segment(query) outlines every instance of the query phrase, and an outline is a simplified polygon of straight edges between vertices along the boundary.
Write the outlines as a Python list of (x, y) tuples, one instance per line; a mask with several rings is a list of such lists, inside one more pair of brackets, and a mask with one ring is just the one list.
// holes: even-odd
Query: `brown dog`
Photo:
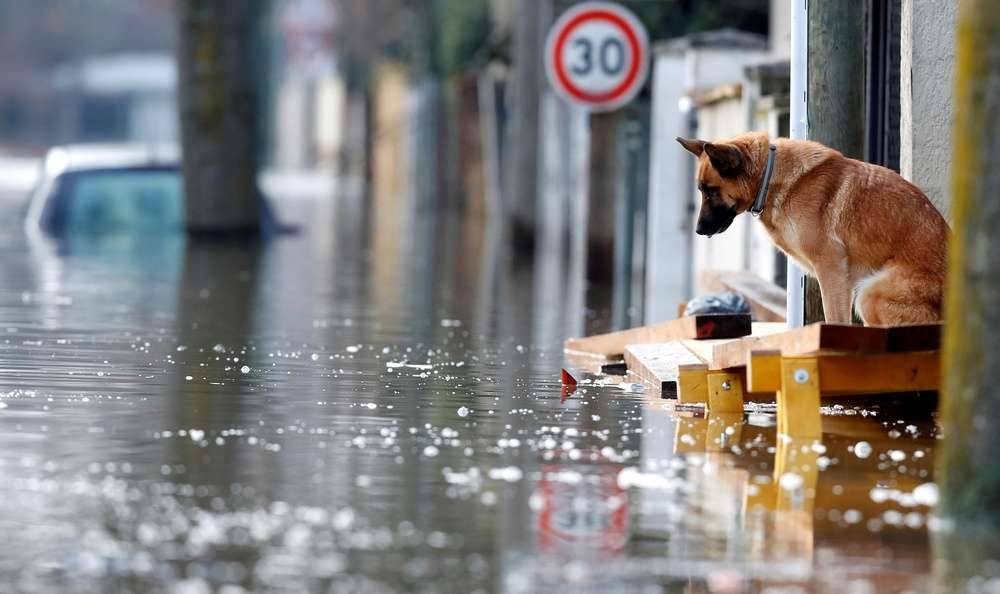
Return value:
[(676, 139), (699, 159), (697, 178), (702, 200), (696, 233), (709, 236), (725, 231), (736, 216), (749, 210), (757, 214), (775, 244), (819, 280), (827, 322), (850, 323), (852, 304), (867, 325), (893, 325), (940, 321), (946, 269), (946, 246), (949, 234), (948, 224), (920, 189), (889, 169), (851, 159), (815, 142), (782, 139), (771, 141), (766, 133), (750, 133), (719, 142)]

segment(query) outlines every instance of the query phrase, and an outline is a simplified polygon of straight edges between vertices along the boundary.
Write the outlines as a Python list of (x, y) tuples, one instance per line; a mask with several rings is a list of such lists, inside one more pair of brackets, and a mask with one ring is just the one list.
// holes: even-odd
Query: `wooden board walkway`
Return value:
[(629, 345), (625, 351), (625, 362), (629, 371), (649, 388), (650, 394), (667, 399), (676, 399), (678, 394), (678, 384), (682, 369), (696, 369), (707, 370), (707, 366), (679, 342), (642, 345)]
[(751, 335), (751, 320), (749, 315), (698, 315), (643, 327), (584, 338), (568, 339), (563, 346), (568, 354), (585, 355), (606, 359), (623, 358), (627, 345), (662, 343), (681, 340), (697, 340), (734, 338)]

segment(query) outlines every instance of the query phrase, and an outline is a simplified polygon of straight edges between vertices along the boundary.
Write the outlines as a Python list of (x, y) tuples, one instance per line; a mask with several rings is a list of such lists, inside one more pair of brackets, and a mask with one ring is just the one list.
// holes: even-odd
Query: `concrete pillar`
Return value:
[(939, 209), (948, 216), (952, 126), (954, 98), (955, 28), (958, 0), (902, 0), (901, 47), (901, 139), (900, 166), (902, 175), (922, 189)]
[[(810, 3), (808, 15), (808, 137), (841, 152), (851, 158), (863, 158), (865, 142), (865, 5), (857, 0), (827, 0)], [(819, 281), (810, 277), (806, 282), (805, 323), (813, 323), (825, 320)]]
[(192, 0), (177, 3), (178, 32), (178, 105), (180, 117), (185, 199), (188, 231), (194, 235), (253, 234), (260, 232), (261, 204), (257, 181), (258, 164), (259, 80), (260, 65), (256, 59), (255, 41), (264, 13), (263, 5)]

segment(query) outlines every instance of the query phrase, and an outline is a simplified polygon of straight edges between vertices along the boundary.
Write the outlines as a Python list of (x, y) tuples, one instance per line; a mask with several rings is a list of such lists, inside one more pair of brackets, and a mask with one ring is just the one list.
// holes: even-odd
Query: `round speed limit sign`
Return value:
[(649, 41), (645, 28), (632, 12), (621, 6), (610, 2), (586, 2), (574, 6), (561, 16), (548, 34), (545, 52), (546, 69), (551, 84), (564, 98), (595, 111), (610, 111), (625, 105), (634, 98), (646, 80), (649, 67)]

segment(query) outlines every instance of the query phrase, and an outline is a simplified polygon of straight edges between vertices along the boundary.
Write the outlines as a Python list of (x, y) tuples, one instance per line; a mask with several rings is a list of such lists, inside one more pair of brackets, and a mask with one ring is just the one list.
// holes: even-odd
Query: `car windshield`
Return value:
[(65, 231), (69, 233), (174, 233), (183, 226), (184, 210), (181, 180), (178, 170), (172, 169), (135, 169), (131, 170), (114, 170), (77, 173), (68, 189), (68, 199), (65, 203)]

